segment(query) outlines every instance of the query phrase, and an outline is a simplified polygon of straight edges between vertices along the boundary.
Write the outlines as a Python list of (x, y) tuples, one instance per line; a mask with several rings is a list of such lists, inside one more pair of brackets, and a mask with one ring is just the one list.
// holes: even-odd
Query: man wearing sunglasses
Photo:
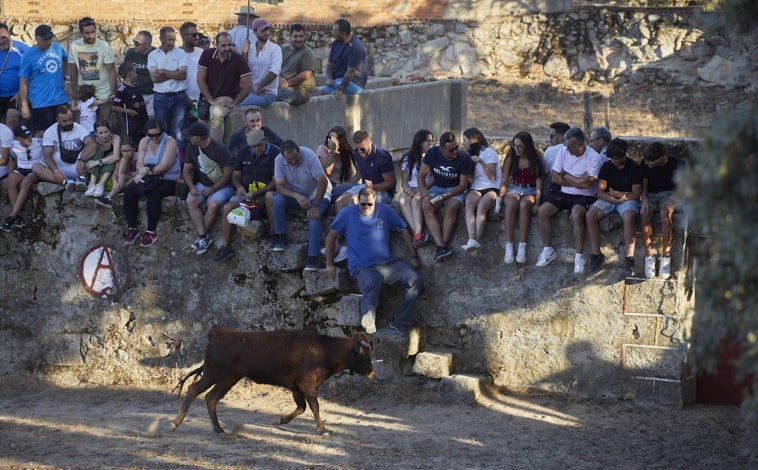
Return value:
[[(337, 272), (334, 265), (335, 243), (338, 237), (345, 237), (348, 255), (348, 267), (350, 274), (355, 280), (362, 295), (360, 306), (362, 315), (361, 324), (370, 335), (376, 332), (376, 310), (378, 306), (380, 293), (383, 284), (393, 285), (398, 284), (403, 290), (401, 303), (388, 327), (388, 333), (402, 337), (407, 335), (412, 325), (417, 299), (423, 288), (422, 276), (415, 270), (420, 269), (421, 264), (405, 221), (390, 205), (377, 202), (375, 189), (365, 187), (360, 190), (358, 197), (358, 204), (348, 207), (339, 213), (331, 225), (326, 240), (326, 272), (334, 277)], [(410, 266), (399, 260), (392, 255), (390, 243), (390, 232), (400, 233), (410, 254)]]
[(132, 40), (134, 47), (128, 49), (125, 54), (124, 58), (124, 62), (132, 63), (136, 68), (137, 74), (136, 86), (143, 96), (148, 116), (154, 116), (154, 111), (153, 100), (154, 96), (153, 83), (151, 79), (147, 64), (148, 58), (148, 54), (156, 48), (152, 46), (152, 34), (145, 30), (138, 32)]

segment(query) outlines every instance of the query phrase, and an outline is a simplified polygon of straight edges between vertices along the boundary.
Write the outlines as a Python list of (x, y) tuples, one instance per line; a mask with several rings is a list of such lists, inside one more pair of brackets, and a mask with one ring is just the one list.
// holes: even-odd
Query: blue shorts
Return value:
[(194, 197), (199, 201), (203, 202), (212, 200), (217, 202), (222, 205), (226, 203), (234, 194), (234, 189), (232, 186), (228, 185), (216, 191), (208, 197), (203, 196), (202, 191), (207, 187), (200, 183), (196, 183), (195, 186), (198, 191), (198, 195)]
[[(454, 188), (442, 188), (434, 185), (428, 188), (428, 193), (431, 199), (433, 199), (438, 196), (439, 196), (448, 192)], [(463, 205), (465, 201), (466, 191), (451, 198), (458, 200)]]
[(507, 189), (506, 194), (516, 194), (521, 198), (528, 195), (536, 195), (537, 190), (536, 185), (532, 186), (533, 185), (528, 185), (510, 184)]
[(640, 206), (640, 202), (636, 200), (630, 200), (619, 204), (615, 204), (602, 200), (598, 199), (594, 204), (593, 202), (593, 207), (599, 208), (606, 216), (610, 215), (615, 212), (621, 215), (628, 210), (632, 210), (636, 213), (639, 213)]

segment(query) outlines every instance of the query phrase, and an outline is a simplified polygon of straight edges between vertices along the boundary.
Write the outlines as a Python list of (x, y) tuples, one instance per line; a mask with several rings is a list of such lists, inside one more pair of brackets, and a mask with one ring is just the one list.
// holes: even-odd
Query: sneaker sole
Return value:
[(365, 329), (368, 334), (374, 334), (376, 331), (375, 321), (375, 317), (373, 313), (368, 313), (363, 315), (361, 319), (361, 326)]
[(435, 257), (435, 262), (442, 262), (452, 254), (452, 251), (449, 251), (447, 252)]

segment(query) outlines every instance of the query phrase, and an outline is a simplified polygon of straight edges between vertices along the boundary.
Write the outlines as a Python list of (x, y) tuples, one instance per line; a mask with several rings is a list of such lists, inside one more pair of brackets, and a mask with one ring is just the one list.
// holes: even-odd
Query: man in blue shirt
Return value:
[(344, 19), (340, 18), (334, 22), (333, 33), (335, 40), (331, 43), (327, 66), (327, 85), (322, 87), (321, 94), (332, 94), (336, 97), (346, 94), (358, 94), (362, 92), (366, 85), (368, 73), (368, 65), (366, 47), (357, 37), (353, 36), (350, 23)]
[(49, 25), (41, 24), (35, 30), (36, 43), (23, 55), (19, 71), (19, 98), (21, 102), (21, 110), (23, 119), (32, 119), (32, 129), (36, 137), (41, 137), (45, 130), (56, 123), (56, 110), (57, 106), (68, 103), (68, 96), (64, 88), (64, 77), (68, 75), (68, 56), (64, 48), (58, 43), (53, 41), (54, 35)]
[[(19, 85), (18, 74), (22, 56), (30, 48), (25, 43), (11, 39), (9, 27), (6, 23), (0, 22), (0, 122), (6, 123), (10, 128), (14, 128), (18, 121), (19, 113), (15, 110), (19, 105), (17, 94), (19, 90)], [(8, 119), (6, 116), (8, 109), (13, 109), (16, 114)]]
[[(344, 236), (347, 246), (349, 272), (356, 282), (362, 295), (360, 307), (362, 315), (361, 324), (370, 335), (376, 332), (375, 320), (382, 284), (386, 283), (390, 285), (399, 284), (403, 290), (402, 300), (388, 328), (402, 336), (407, 335), (411, 327), (417, 299), (423, 287), (422, 279), (417, 270), (421, 264), (406, 223), (395, 210), (386, 204), (376, 202), (376, 192), (371, 188), (362, 188), (359, 194), (358, 204), (348, 207), (339, 213), (331, 225), (326, 240), (326, 271), (333, 276), (337, 273), (334, 265), (335, 243), (338, 237)], [(410, 253), (411, 267), (392, 256), (390, 244), (390, 231), (400, 232)]]

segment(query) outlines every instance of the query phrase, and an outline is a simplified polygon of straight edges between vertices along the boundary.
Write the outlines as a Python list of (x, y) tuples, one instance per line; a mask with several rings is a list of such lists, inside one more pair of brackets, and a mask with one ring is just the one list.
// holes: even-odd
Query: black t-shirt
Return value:
[[(186, 147), (185, 164), (191, 163), (193, 166), (193, 180), (195, 183), (199, 182), (208, 187), (212, 186), (218, 179), (213, 180), (207, 175), (218, 176), (218, 172), (224, 168), (232, 166), (232, 159), (226, 146), (215, 140), (211, 139), (211, 143), (204, 150), (195, 145), (189, 145)], [(200, 151), (210, 160), (199, 158)]]
[(612, 161), (606, 161), (602, 166), (599, 173), (598, 179), (603, 180), (607, 182), (607, 188), (611, 188), (616, 191), (627, 192), (631, 192), (633, 184), (642, 184), (642, 172), (639, 164), (627, 157), (626, 162), (624, 167), (620, 169), (615, 166)]
[(673, 175), (677, 169), (685, 165), (685, 161), (677, 157), (667, 156), (667, 163), (663, 166), (656, 166), (652, 168), (645, 163), (641, 164), (642, 170), (642, 178), (647, 180), (647, 192), (652, 193), (656, 193), (664, 191), (672, 191), (676, 189), (676, 185), (673, 179)]

